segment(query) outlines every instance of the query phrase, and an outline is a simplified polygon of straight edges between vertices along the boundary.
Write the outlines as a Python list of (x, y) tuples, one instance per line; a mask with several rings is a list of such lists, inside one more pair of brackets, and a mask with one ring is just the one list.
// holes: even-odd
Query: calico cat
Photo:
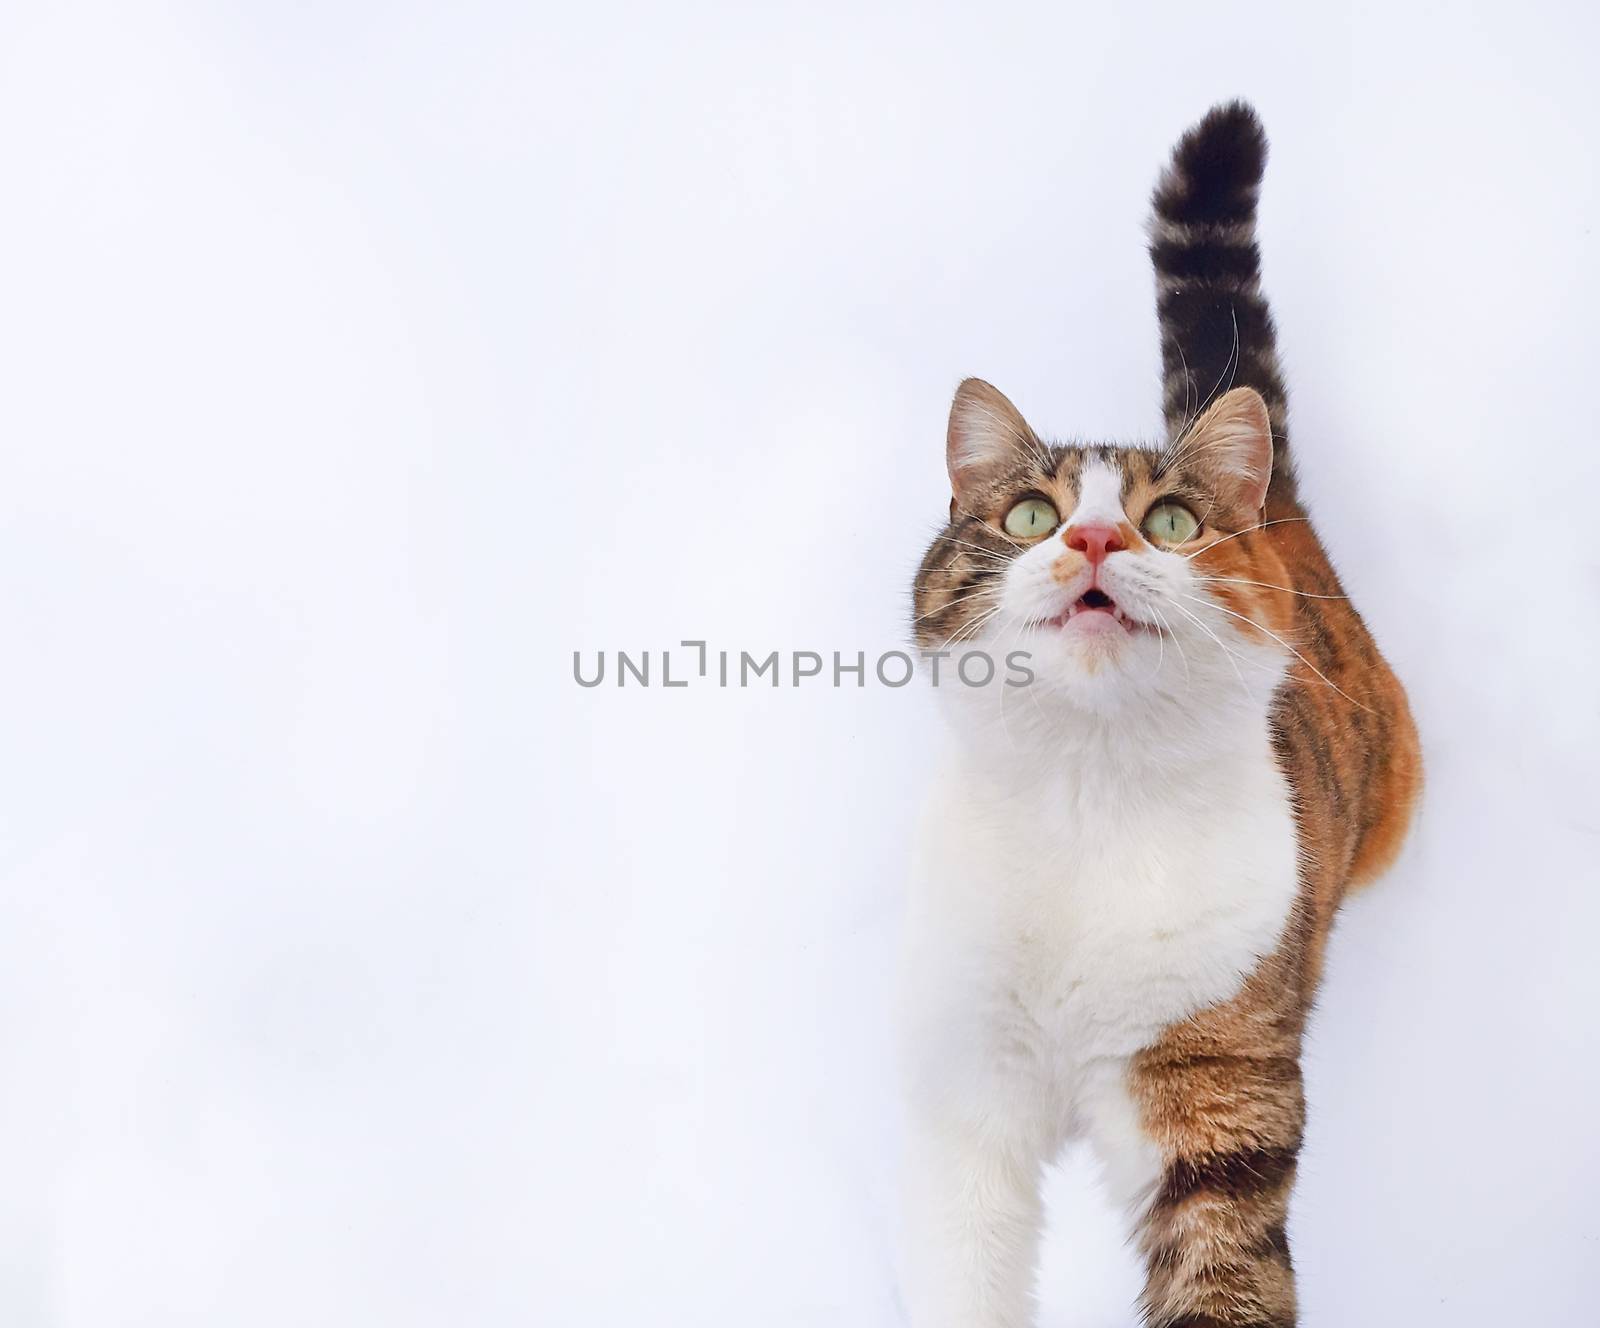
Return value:
[(1029, 651), (1034, 680), (1027, 688), (948, 689), (957, 741), (936, 789), (908, 920), (902, 984), (908, 1112), (906, 1273), (916, 1328), (1012, 1328), (1032, 1322), (1042, 1167), (1073, 1137), (1091, 1144), (1147, 1262), (1143, 1317), (1148, 1325), (1293, 1325), (1297, 1299), (1285, 1223), (1306, 1114), (1299, 1054), (1331, 924), (1345, 893), (1382, 872), (1399, 851), (1421, 783), (1421, 755), (1405, 695), (1346, 596), (1296, 492), (1272, 319), (1260, 290), (1255, 214), (1267, 143), (1253, 110), (1239, 102), (1215, 108), (1181, 139), (1154, 195), (1151, 248), (1157, 279), (1168, 441), (1163, 447), (1047, 444), (998, 390), (974, 378), (958, 388), (948, 424), (951, 518), (924, 557), (914, 587), (917, 641), (925, 650)]

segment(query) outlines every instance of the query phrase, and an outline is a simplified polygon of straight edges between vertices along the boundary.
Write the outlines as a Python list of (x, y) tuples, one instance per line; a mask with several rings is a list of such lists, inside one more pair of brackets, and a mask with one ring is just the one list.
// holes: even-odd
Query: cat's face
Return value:
[(1231, 691), (1257, 700), (1271, 694), (1291, 653), (1285, 635), (1293, 632), (1287, 574), (1264, 531), (1262, 511), (1272, 464), (1271, 430), (1262, 398), (1247, 388), (1223, 395), (1167, 450), (1043, 444), (1005, 397), (987, 384), (971, 379), (957, 392), (950, 423), (948, 460), (954, 494), (949, 524), (930, 547), (918, 574), (914, 593), (917, 643), (926, 650), (987, 651), (1001, 664), (1012, 651), (1027, 651), (1035, 698), (1106, 714), (1227, 702)]

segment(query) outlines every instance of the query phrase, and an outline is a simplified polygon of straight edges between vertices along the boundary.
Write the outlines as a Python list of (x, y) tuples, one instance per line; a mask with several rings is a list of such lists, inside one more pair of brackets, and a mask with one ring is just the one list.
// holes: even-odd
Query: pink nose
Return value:
[(1105, 524), (1083, 524), (1069, 526), (1063, 535), (1068, 547), (1083, 554), (1092, 566), (1100, 565), (1112, 551), (1124, 550), (1126, 546), (1116, 527)]

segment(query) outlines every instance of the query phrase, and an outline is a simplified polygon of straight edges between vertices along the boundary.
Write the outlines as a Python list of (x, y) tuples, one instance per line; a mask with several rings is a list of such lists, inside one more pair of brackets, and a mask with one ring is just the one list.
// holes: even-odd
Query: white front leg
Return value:
[(998, 1131), (946, 1122), (921, 1121), (912, 1123), (905, 1188), (907, 1296), (913, 1328), (1026, 1328), (1034, 1322), (1036, 1262), (1042, 1218), (1040, 1191), (1041, 1161), (1037, 1147)]

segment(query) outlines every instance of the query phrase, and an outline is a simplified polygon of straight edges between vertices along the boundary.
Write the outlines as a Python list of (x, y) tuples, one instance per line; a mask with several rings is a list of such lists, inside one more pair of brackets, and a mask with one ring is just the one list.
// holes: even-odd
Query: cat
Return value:
[(1072, 1138), (1089, 1142), (1147, 1267), (1140, 1308), (1146, 1325), (1294, 1325), (1298, 1310), (1285, 1222), (1305, 1118), (1300, 1050), (1331, 924), (1346, 892), (1384, 872), (1400, 850), (1421, 785), (1421, 753), (1405, 695), (1346, 596), (1300, 500), (1291, 464), (1274, 325), (1260, 287), (1255, 215), (1267, 141), (1253, 109), (1240, 101), (1216, 107), (1182, 137), (1155, 191), (1150, 245), (1157, 281), (1168, 442), (1163, 447), (1047, 444), (995, 387), (971, 378), (957, 389), (946, 434), (951, 510), (914, 579), (915, 635), (923, 651), (1028, 651), (1035, 680), (1027, 688), (945, 689), (956, 738), (935, 787), (907, 918), (901, 989), (907, 1116), (905, 1255), (907, 1301), (915, 1328), (1013, 1328), (1033, 1322), (1041, 1169)]

